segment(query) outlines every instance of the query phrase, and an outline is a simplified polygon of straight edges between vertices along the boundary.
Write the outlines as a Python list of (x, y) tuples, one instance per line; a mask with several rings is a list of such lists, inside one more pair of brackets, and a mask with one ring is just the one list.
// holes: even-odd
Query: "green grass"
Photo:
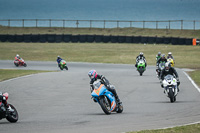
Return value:
[(172, 30), (164, 29), (150, 29), (144, 28), (146, 29), (140, 28), (105, 28), (107, 29), (101, 28), (64, 28), (54, 27), (50, 28), (40, 27), (39, 28), (33, 27), (27, 27), (23, 28), (19, 27), (12, 27), (0, 26), (0, 34), (85, 34), (108, 35), (117, 35), (136, 36), (156, 36), (160, 37), (164, 36), (169, 37), (175, 37), (194, 38), (200, 38), (200, 30), (178, 30), (170, 29)]
[(177, 127), (165, 129), (151, 130), (144, 130), (140, 131), (128, 132), (129, 133), (200, 133), (200, 124), (192, 124), (194, 125), (190, 125)]
[(188, 72), (188, 73), (199, 87), (200, 85), (200, 70), (195, 70), (197, 71)]
[(0, 81), (8, 80), (9, 79), (18, 77), (27, 75), (39, 73), (45, 72), (49, 72), (51, 71), (46, 71), (32, 70), (18, 70), (4, 69), (0, 69)]
[(26, 60), (43, 61), (56, 61), (57, 56), (59, 55), (65, 59), (69, 62), (88, 62), (107, 63), (130, 64), (134, 64), (136, 56), (141, 52), (143, 52), (147, 60), (148, 65), (155, 65), (155, 58), (156, 54), (160, 51), (166, 55), (169, 51), (173, 53), (175, 60), (175, 67), (186, 68), (200, 69), (200, 59), (199, 61), (200, 53), (200, 46), (193, 46), (171, 45), (155, 45), (151, 44), (147, 45), (139, 44), (129, 44), (107, 43), (50, 43), (0, 43), (0, 60), (13, 60), (16, 54), (18, 54)]

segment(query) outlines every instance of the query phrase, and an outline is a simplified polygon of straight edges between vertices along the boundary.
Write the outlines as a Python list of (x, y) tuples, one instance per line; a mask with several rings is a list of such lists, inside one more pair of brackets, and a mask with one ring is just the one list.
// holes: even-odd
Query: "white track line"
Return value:
[(198, 91), (200, 92), (200, 88), (198, 86), (191, 78), (184, 70), (183, 72), (191, 82)]

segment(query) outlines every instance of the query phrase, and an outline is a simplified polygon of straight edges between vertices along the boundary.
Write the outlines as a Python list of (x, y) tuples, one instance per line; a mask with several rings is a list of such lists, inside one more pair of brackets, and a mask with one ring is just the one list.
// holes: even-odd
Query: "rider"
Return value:
[[(177, 71), (176, 72), (175, 68), (171, 67), (171, 66), (170, 62), (166, 62), (168, 63), (165, 63), (165, 69), (163, 69), (163, 71), (161, 73), (161, 79), (164, 80), (164, 77), (169, 74), (173, 76), (177, 79), (177, 86), (181, 85), (180, 84), (179, 77)], [(177, 87), (177, 88), (179, 92), (179, 87)], [(161, 86), (163, 87), (162, 83)]]
[(57, 59), (58, 67), (60, 67), (60, 63), (62, 59), (63, 60), (60, 56), (57, 56)]
[(140, 53), (136, 58), (136, 62), (135, 67), (137, 67), (137, 65), (140, 59), (144, 60), (145, 64), (145, 68), (147, 65), (146, 60), (143, 53), (141, 51)]
[(158, 59), (157, 64), (157, 68), (159, 64), (163, 62), (165, 62), (166, 64), (167, 60), (165, 57), (165, 53), (164, 55), (163, 53), (160, 59)]
[(157, 56), (156, 54), (156, 61), (158, 61), (161, 57), (161, 52), (158, 52)]
[(97, 70), (90, 70), (88, 73), (89, 78), (90, 76), (91, 82), (90, 80), (90, 85), (91, 93), (94, 89), (93, 83), (98, 79), (100, 79), (102, 83), (103, 84), (104, 84), (109, 91), (113, 93), (116, 99), (117, 103), (120, 103), (120, 100), (115, 89), (111, 87), (109, 82), (103, 75), (99, 75), (96, 71)]
[(168, 60), (170, 58), (174, 60), (174, 57), (172, 56), (172, 52), (169, 52), (167, 58)]
[(6, 106), (4, 107), (9, 108), (9, 105), (8, 105), (5, 95), (4, 97), (2, 92), (0, 92), (0, 101), (2, 101), (2, 103)]
[(17, 54), (15, 57), (16, 62), (17, 61), (20, 61), (21, 57)]

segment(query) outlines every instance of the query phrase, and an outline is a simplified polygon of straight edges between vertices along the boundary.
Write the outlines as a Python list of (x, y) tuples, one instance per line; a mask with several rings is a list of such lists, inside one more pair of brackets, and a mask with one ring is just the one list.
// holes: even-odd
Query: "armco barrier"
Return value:
[(16, 36), (17, 35), (7, 35), (7, 41), (10, 42), (16, 42), (16, 38), (15, 40)]
[(66, 42), (71, 42), (71, 36), (73, 35), (63, 35), (63, 41)]
[(164, 40), (164, 38), (162, 37), (156, 37), (156, 42), (155, 40), (156, 44), (163, 44)]
[(126, 37), (124, 36), (118, 36), (118, 43), (125, 43), (126, 39)]
[(31, 37), (31, 42), (39, 42), (39, 35), (36, 34), (32, 34)]
[(23, 35), (23, 41), (28, 43), (29, 42), (33, 42), (31, 40), (31, 36), (33, 35), (30, 34), (27, 34)]
[(141, 37), (141, 43), (148, 43), (148, 37)]
[(164, 44), (183, 45), (192, 45), (192, 38), (188, 38), (170, 37), (157, 37), (137, 36), (124, 36), (100, 35), (80, 35), (62, 34), (58, 35), (54, 34), (31, 34), (17, 35), (13, 35), (1, 34), (0, 37), (0, 42), (35, 42), (33, 43), (40, 42), (44, 43), (47, 42), (53, 43), (56, 42), (56, 43), (63, 42), (79, 42), (83, 43), (86, 42), (90, 42), (90, 43), (94, 42), (101, 43), (99, 42), (109, 43), (107, 42), (116, 43), (143, 43), (154, 44), (152, 43), (160, 44)]
[(163, 43), (166, 44), (170, 44), (171, 42), (171, 37), (164, 37), (163, 39)]
[(42, 34), (40, 35), (39, 36), (39, 42), (43, 43), (47, 42), (47, 35), (43, 34)]
[(71, 38), (71, 42), (75, 43), (79, 42), (79, 35), (72, 35)]
[(141, 43), (141, 36), (133, 36), (133, 38), (132, 42), (135, 43)]
[(110, 36), (103, 36), (103, 42), (106, 43), (110, 42), (111, 38)]
[(126, 36), (125, 43), (132, 43), (132, 36)]
[(156, 37), (148, 37), (148, 42), (149, 44), (153, 44), (156, 43)]
[(95, 41), (95, 35), (87, 35), (86, 38), (87, 38), (87, 42), (91, 43)]
[(15, 38), (16, 42), (24, 42), (24, 40), (23, 35), (16, 35)]
[(7, 36), (9, 35), (0, 35), (0, 42), (6, 42), (7, 40)]
[(118, 41), (118, 36), (110, 36), (110, 40), (111, 38), (110, 42), (113, 43), (117, 43)]
[(83, 43), (87, 42), (87, 35), (79, 35), (79, 42)]
[(63, 35), (55, 35), (55, 42), (58, 43), (65, 41), (63, 39)]
[(102, 42), (103, 42), (103, 35), (96, 35), (95, 38), (95, 42), (99, 43)]
[(47, 35), (47, 42), (54, 43), (55, 41), (55, 36), (57, 35), (53, 34), (51, 35)]

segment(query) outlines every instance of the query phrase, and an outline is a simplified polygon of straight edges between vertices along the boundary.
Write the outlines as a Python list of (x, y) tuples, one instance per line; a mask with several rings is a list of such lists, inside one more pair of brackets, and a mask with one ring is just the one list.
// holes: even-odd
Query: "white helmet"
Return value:
[(165, 71), (167, 71), (168, 72), (171, 66), (171, 63), (170, 62), (166, 62), (165, 65)]
[(168, 55), (172, 55), (172, 52), (169, 52)]

